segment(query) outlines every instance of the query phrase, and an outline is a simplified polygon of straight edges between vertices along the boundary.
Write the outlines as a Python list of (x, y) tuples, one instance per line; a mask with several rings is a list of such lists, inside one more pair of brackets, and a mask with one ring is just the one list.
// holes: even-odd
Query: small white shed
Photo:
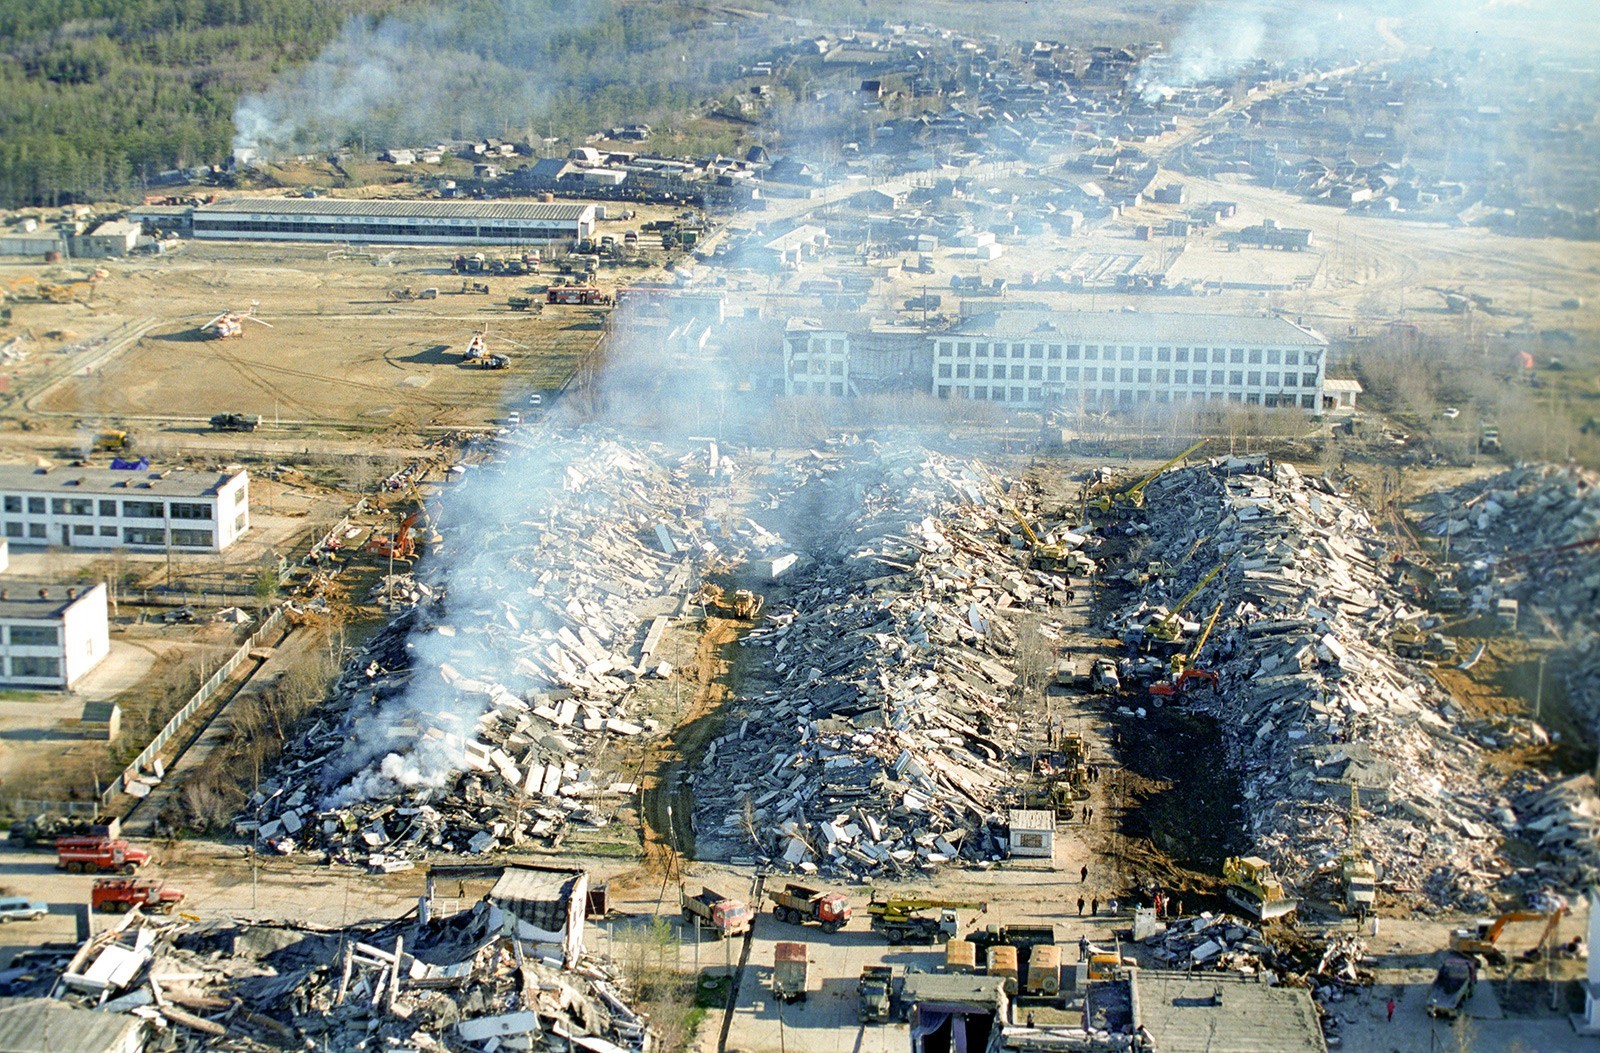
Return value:
[(1011, 857), (1052, 859), (1054, 854), (1055, 818), (1053, 811), (1039, 809), (1012, 809), (1009, 813), (1009, 849)]

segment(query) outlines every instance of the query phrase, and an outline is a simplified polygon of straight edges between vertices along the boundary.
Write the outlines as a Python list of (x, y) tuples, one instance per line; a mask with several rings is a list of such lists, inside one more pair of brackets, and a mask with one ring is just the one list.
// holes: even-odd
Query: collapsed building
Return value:
[[(671, 618), (696, 615), (695, 594), (705, 575), (736, 568), (783, 576), (793, 595), (748, 636), (750, 648), (769, 650), (775, 684), (727, 713), (729, 732), (711, 743), (695, 781), (697, 854), (896, 872), (959, 858), (992, 859), (1004, 855), (1004, 811), (1017, 780), (1008, 766), (1017, 719), (1005, 707), (1018, 677), (1009, 667), (1021, 612), (1046, 613), (1067, 594), (1065, 577), (1026, 569), (998, 525), (1006, 514), (977, 469), (923, 451), (887, 452), (865, 445), (761, 468), (769, 497), (751, 516), (708, 507), (742, 468), (709, 443), (683, 454), (586, 433), (552, 438), (535, 457), (511, 444), (439, 516), (447, 549), (400, 592), (418, 601), (389, 625), (339, 679), (331, 700), (250, 801), (238, 827), (279, 852), (312, 852), (378, 870), (404, 870), (431, 853), (475, 853), (559, 843), (573, 827), (602, 828), (638, 787), (616, 774), (617, 742), (664, 730), (635, 709), (639, 682), (674, 672), (655, 653)], [(774, 527), (791, 522), (810, 542), (803, 559)], [(746, 772), (731, 782), (707, 773)]]
[[(1486, 909), (1492, 893), (1572, 887), (1575, 875), (1564, 858), (1516, 869), (1498, 850), (1503, 838), (1524, 833), (1530, 817), (1519, 814), (1508, 794), (1512, 788), (1486, 765), (1485, 743), (1536, 743), (1541, 729), (1521, 717), (1485, 718), (1463, 711), (1417, 662), (1393, 655), (1386, 643), (1393, 632), (1427, 617), (1384, 575), (1392, 540), (1381, 534), (1368, 514), (1333, 485), (1267, 459), (1227, 458), (1162, 476), (1150, 485), (1143, 559), (1158, 570), (1113, 618), (1113, 625), (1134, 639), (1173, 612), (1174, 601), (1215, 565), (1225, 568), (1194, 596), (1193, 609), (1221, 614), (1200, 662), (1218, 677), (1217, 688), (1180, 692), (1181, 706), (1217, 719), (1229, 744), (1226, 762), (1241, 773), (1247, 837), (1289, 883), (1304, 885), (1337, 872), (1340, 857), (1356, 839), (1374, 856), (1383, 885), (1423, 906)], [(1143, 655), (1124, 660), (1124, 672), (1137, 679), (1159, 680), (1168, 663)], [(1201, 628), (1178, 613), (1187, 647)], [(1523, 773), (1521, 787), (1549, 780), (1536, 773)], [(1351, 800), (1359, 800), (1359, 831), (1352, 829)]]
[(726, 707), (726, 733), (711, 741), (695, 780), (697, 852), (853, 876), (906, 874), (953, 859), (992, 860), (1005, 856), (1005, 803), (1019, 781), (1012, 766), (1019, 715), (1010, 704), (1019, 678), (1013, 668), (1021, 616), (1033, 615), (1048, 628), (1051, 609), (1069, 596), (1066, 577), (1025, 568), (998, 528), (1007, 515), (980, 470), (926, 450), (878, 450), (842, 459), (809, 458), (797, 464), (780, 499), (821, 511), (811, 521), (810, 545), (780, 608), (744, 640), (764, 666), (763, 683)]
[[(506, 1049), (594, 1053), (642, 1053), (652, 1045), (647, 1023), (623, 998), (616, 967), (582, 948), (583, 893), (574, 877), (511, 867), (486, 897), (456, 912), (433, 914), (430, 895), (404, 917), (333, 928), (291, 922), (195, 921), (151, 917), (135, 911), (86, 941), (56, 972), (39, 975), (34, 998), (6, 999), (0, 1011), (86, 1043), (71, 1048), (258, 1051), (297, 1047), (333, 1051), (376, 1048), (485, 1050)], [(528, 926), (529, 906), (541, 907), (543, 926)], [(115, 1045), (100, 1042), (102, 1033), (114, 1033)]]
[(1518, 468), (1432, 496), (1438, 510), (1421, 521), (1428, 534), (1448, 539), (1452, 560), (1460, 566), (1471, 588), (1465, 597), (1469, 610), (1494, 614), (1499, 599), (1517, 599), (1520, 618), (1527, 631), (1546, 631), (1561, 644), (1558, 663), (1572, 709), (1591, 736), (1600, 736), (1600, 557), (1600, 474), (1575, 467), (1535, 466)]
[(594, 434), (548, 435), (537, 450), (509, 441), (450, 496), (437, 521), (446, 548), (418, 569), (417, 605), (397, 617), (345, 670), (323, 709), (250, 802), (239, 826), (279, 852), (313, 851), (380, 870), (405, 869), (429, 853), (481, 853), (514, 846), (558, 843), (570, 826), (605, 827), (615, 802), (632, 795), (637, 787), (594, 766), (616, 742), (661, 730), (648, 718), (633, 719), (634, 687), (641, 678), (671, 674), (655, 654), (669, 617), (686, 609), (698, 560), (742, 561), (781, 540), (749, 521), (712, 526), (702, 516), (706, 488), (736, 468), (713, 444), (683, 455)]
[[(1600, 475), (1577, 467), (1542, 465), (1516, 468), (1432, 497), (1439, 510), (1423, 519), (1423, 530), (1446, 541), (1467, 585), (1464, 602), (1473, 613), (1517, 618), (1528, 635), (1545, 634), (1557, 644), (1549, 653), (1551, 679), (1559, 678), (1575, 723), (1593, 740), (1600, 737), (1600, 535)], [(1600, 872), (1600, 803), (1593, 774), (1581, 773), (1554, 781), (1519, 772), (1510, 803), (1521, 834), (1548, 857), (1543, 866), (1561, 888), (1580, 889)]]

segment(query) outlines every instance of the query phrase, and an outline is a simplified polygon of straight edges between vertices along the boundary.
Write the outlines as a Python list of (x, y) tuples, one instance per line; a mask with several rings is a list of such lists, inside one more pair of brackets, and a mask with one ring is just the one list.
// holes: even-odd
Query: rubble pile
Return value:
[(1422, 520), (1423, 529), (1436, 537), (1448, 537), (1452, 561), (1459, 563), (1473, 587), (1466, 596), (1472, 610), (1494, 613), (1496, 601), (1507, 596), (1518, 601), (1524, 631), (1554, 630), (1564, 645), (1563, 659), (1558, 664), (1574, 712), (1593, 734), (1600, 737), (1600, 548), (1583, 544), (1600, 539), (1600, 474), (1575, 467), (1537, 466), (1513, 469), (1436, 496), (1441, 509)]
[(1600, 877), (1600, 800), (1593, 775), (1583, 774), (1547, 783), (1528, 772), (1530, 787), (1512, 798), (1505, 823), (1515, 823), (1521, 838), (1538, 847), (1544, 855), (1534, 871), (1551, 887), (1572, 890), (1593, 886)]
[[(1197, 665), (1221, 676), (1216, 690), (1201, 686), (1184, 693), (1182, 704), (1220, 719), (1233, 756), (1214, 760), (1241, 769), (1248, 836), (1286, 882), (1303, 885), (1348, 847), (1351, 786), (1359, 789), (1361, 839), (1374, 856), (1384, 886), (1447, 906), (1484, 909), (1490, 889), (1512, 871), (1496, 848), (1506, 817), (1479, 748), (1462, 727), (1464, 716), (1418, 665), (1391, 655), (1383, 643), (1390, 631), (1422, 617), (1383, 579), (1378, 563), (1383, 541), (1365, 512), (1321, 479), (1306, 478), (1286, 464), (1229, 458), (1162, 476), (1149, 488), (1147, 554), (1172, 572), (1152, 581), (1113, 620), (1113, 627), (1136, 638), (1214, 565), (1226, 566), (1178, 617), (1186, 623), (1179, 646), (1186, 652), (1220, 600), (1221, 614)], [(1124, 662), (1125, 673), (1153, 680), (1166, 674), (1166, 661), (1150, 656)]]
[(420, 923), (415, 917), (332, 930), (288, 923), (169, 923), (135, 914), (84, 944), (54, 987), (66, 1004), (142, 1018), (146, 1032), (138, 1048), (257, 1051), (297, 1048), (337, 1051), (394, 1048), (418, 1050), (601, 1050), (640, 1053), (651, 1046), (646, 1024), (617, 993), (611, 964), (584, 954), (568, 967), (503, 934), (499, 908), (481, 900), (469, 910)]
[(1155, 932), (1142, 940), (1161, 967), (1184, 969), (1211, 969), (1253, 975), (1263, 968), (1263, 962), (1271, 962), (1274, 952), (1263, 939), (1261, 931), (1250, 923), (1229, 915), (1204, 912), (1194, 917), (1155, 924)]
[(750, 521), (716, 525), (698, 517), (704, 490), (736, 469), (714, 446), (679, 455), (588, 433), (549, 437), (538, 449), (513, 447), (469, 477), (444, 508), (442, 551), (419, 564), (415, 576), (386, 577), (377, 588), (403, 610), (343, 673), (327, 706), (246, 806), (238, 826), (279, 852), (321, 850), (334, 859), (384, 870), (406, 869), (429, 851), (480, 853), (537, 839), (556, 842), (571, 823), (605, 826), (609, 802), (630, 795), (635, 787), (604, 774), (593, 762), (611, 740), (651, 734), (659, 728), (630, 711), (638, 678), (671, 672), (652, 656), (668, 616), (682, 609), (697, 559), (737, 561), (782, 542)]
[(752, 853), (761, 864), (851, 877), (906, 873), (959, 858), (978, 862), (1002, 857), (1003, 802), (1018, 783), (1011, 761), (1018, 717), (1005, 709), (1017, 677), (1012, 668), (1020, 614), (1046, 615), (1066, 594), (1065, 578), (1028, 569), (997, 528), (1007, 516), (994, 487), (979, 470), (921, 449), (800, 466), (784, 502), (814, 510), (807, 560), (786, 580), (787, 594), (743, 643), (757, 652), (770, 680), (727, 705), (726, 733), (710, 742), (695, 780), (697, 855), (741, 859)]

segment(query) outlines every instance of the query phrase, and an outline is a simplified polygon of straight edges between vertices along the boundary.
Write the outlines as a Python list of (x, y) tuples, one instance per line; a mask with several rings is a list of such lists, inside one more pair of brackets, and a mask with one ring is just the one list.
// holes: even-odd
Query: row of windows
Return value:
[[(937, 369), (938, 379), (986, 379), (1064, 382), (1112, 382), (1169, 385), (1206, 385), (1208, 381), (1206, 370), (1096, 367), (1053, 367), (975, 363), (939, 363)], [(1209, 386), (1244, 386), (1276, 388), (1316, 386), (1317, 373), (1300, 374), (1272, 371), (1210, 370)]]
[(818, 381), (809, 384), (803, 381), (797, 381), (792, 385), (793, 394), (800, 395), (826, 395), (843, 396), (845, 392), (845, 385), (841, 382), (834, 382)]
[(817, 375), (828, 374), (835, 376), (843, 376), (845, 363), (841, 360), (835, 359), (814, 358), (809, 360), (802, 358), (795, 358), (791, 364), (791, 374), (797, 376), (809, 373)]
[(59, 629), (54, 626), (14, 626), (8, 628), (6, 634), (7, 642), (14, 646), (57, 646), (60, 642)]
[[(1277, 407), (1317, 408), (1315, 394), (1216, 392), (1159, 392), (1104, 389), (1092, 391), (1068, 393), (1068, 400), (1089, 404), (1120, 405), (1126, 406), (1136, 403), (1175, 403), (1220, 401)], [(942, 398), (955, 397), (1022, 404), (1043, 404), (1045, 397), (1045, 389), (980, 385), (937, 385), (936, 394)]]
[[(166, 544), (166, 531), (160, 528), (143, 528), (122, 527), (120, 535), (123, 544), (161, 546)], [(49, 542), (52, 538), (46, 525), (37, 523), (26, 524), (15, 521), (5, 521), (4, 533), (7, 538), (28, 539)], [(171, 530), (172, 544), (179, 546), (201, 546), (210, 547), (215, 543), (212, 530), (175, 529)], [(71, 537), (119, 538), (119, 528), (112, 526), (98, 526), (76, 524), (71, 526)]]
[[(1085, 345), (1033, 344), (1029, 345), (963, 341), (941, 341), (938, 345), (939, 357), (1051, 360), (1145, 362), (1292, 365), (1302, 365), (1302, 353), (1299, 349), (1151, 347)], [(1320, 351), (1304, 351), (1304, 364), (1314, 366), (1320, 361)]]
[(9, 659), (9, 676), (13, 678), (45, 678), (58, 679), (62, 676), (60, 658), (32, 656), (14, 656)]
[(796, 344), (794, 350), (799, 351), (809, 351), (813, 353), (844, 353), (846, 342), (844, 338), (809, 338), (804, 346)]
[(576, 228), (547, 225), (515, 225), (443, 226), (424, 223), (401, 223), (389, 224), (309, 222), (294, 220), (253, 220), (246, 223), (215, 223), (196, 219), (194, 229), (197, 234), (210, 233), (249, 235), (267, 233), (295, 233), (327, 235), (335, 238), (356, 235), (441, 238), (452, 240), (463, 238), (492, 238), (510, 240), (539, 240), (553, 236), (573, 236)]
[[(159, 519), (169, 516), (174, 519), (209, 520), (214, 517), (210, 503), (126, 500), (122, 502), (122, 518), (150, 518)], [(26, 498), (26, 513), (35, 515), (46, 514), (47, 506), (50, 514), (72, 516), (99, 516), (107, 518), (118, 518), (117, 501), (106, 499), (101, 500), (64, 498), (48, 499), (30, 496)], [(19, 495), (6, 495), (3, 500), (3, 512), (17, 514), (24, 512), (24, 498)], [(242, 497), (243, 489), (237, 492)]]

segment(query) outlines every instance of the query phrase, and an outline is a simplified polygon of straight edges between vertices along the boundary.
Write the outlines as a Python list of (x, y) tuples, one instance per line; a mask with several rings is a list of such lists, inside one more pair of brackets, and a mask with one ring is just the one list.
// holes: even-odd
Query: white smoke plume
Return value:
[(379, 17), (354, 16), (320, 56), (260, 93), (243, 96), (235, 107), (234, 153), (270, 158), (371, 140), (378, 146), (505, 132), (506, 128), (538, 116), (549, 97), (548, 81), (537, 69), (560, 35), (581, 31), (613, 13), (606, 0), (469, 0)]
[[(507, 588), (533, 588), (535, 553), (530, 551), (546, 526), (578, 532), (596, 523), (617, 521), (605, 480), (585, 483), (567, 472), (572, 459), (610, 441), (609, 422), (669, 446), (685, 445), (724, 426), (736, 430), (771, 410), (760, 395), (738, 390), (746, 366), (699, 350), (668, 352), (659, 328), (638, 317), (651, 311), (631, 296), (613, 311), (608, 356), (583, 398), (605, 408), (603, 421), (585, 421), (568, 400), (557, 400), (536, 436), (503, 446), (499, 458), (474, 468), (444, 497), (436, 520), (447, 541), (441, 553), (426, 556), (417, 571), (445, 599), (414, 614), (404, 642), (410, 674), (403, 691), (366, 700), (351, 708), (341, 729), (345, 743), (326, 760), (321, 775), (325, 806), (338, 807), (364, 800), (399, 798), (424, 801), (447, 792), (467, 765), (465, 743), (479, 739), (480, 722), (511, 689), (525, 700), (556, 687), (517, 659), (515, 636), (547, 627), (526, 622), (536, 604), (515, 613), (505, 599)], [(616, 443), (606, 456), (611, 474), (642, 485), (657, 469), (634, 459), (625, 444)], [(566, 588), (559, 573), (539, 590)]]

